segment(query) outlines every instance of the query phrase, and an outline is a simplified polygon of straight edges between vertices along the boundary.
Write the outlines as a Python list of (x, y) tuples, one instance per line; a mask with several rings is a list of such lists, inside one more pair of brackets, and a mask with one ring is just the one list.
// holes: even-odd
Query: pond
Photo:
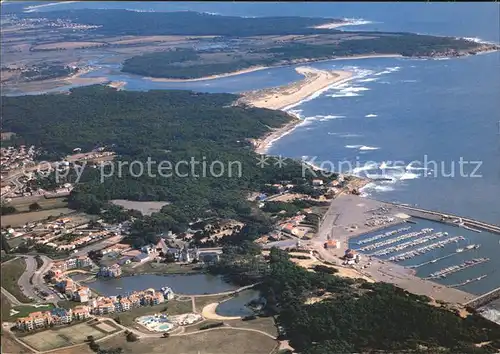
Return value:
[(256, 290), (250, 290), (252, 289), (243, 291), (233, 298), (218, 305), (216, 309), (216, 314), (222, 316), (226, 316), (230, 317), (235, 316), (242, 316), (242, 317), (254, 314), (254, 311), (250, 307), (246, 306), (250, 301), (260, 299), (260, 292)]
[(153, 288), (157, 290), (163, 287), (171, 287), (176, 294), (194, 295), (203, 294), (214, 294), (234, 290), (239, 287), (226, 282), (219, 276), (215, 276), (207, 274), (196, 274), (188, 275), (184, 274), (174, 275), (159, 275), (145, 274), (111, 279), (98, 279), (88, 284), (89, 287), (106, 296), (117, 295), (126, 295), (134, 291), (144, 290), (148, 288)]

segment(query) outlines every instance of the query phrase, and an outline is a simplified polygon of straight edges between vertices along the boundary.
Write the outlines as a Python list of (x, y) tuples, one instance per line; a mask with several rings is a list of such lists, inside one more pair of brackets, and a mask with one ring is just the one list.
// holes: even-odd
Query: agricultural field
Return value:
[[(1, 216), (1, 221), (2, 225), (9, 225), (13, 227), (18, 227), (30, 222), (42, 220), (46, 220), (50, 216), (56, 217), (74, 212), (74, 210), (69, 209), (65, 207), (58, 207), (61, 206), (65, 206), (67, 202), (61, 202), (53, 201), (51, 204), (52, 209), (32, 212), (24, 212), (20, 213)], [(48, 208), (47, 204), (40, 204), (42, 208)], [(17, 206), (14, 207), (22, 212), (24, 207), (21, 207), (21, 211)]]

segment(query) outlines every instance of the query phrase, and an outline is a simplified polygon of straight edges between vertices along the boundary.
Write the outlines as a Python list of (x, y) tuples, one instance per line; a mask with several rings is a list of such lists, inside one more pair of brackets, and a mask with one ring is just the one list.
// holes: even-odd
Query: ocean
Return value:
[[(500, 95), (500, 52), (487, 54), (446, 60), (428, 60), (385, 58), (329, 61), (310, 65), (317, 68), (354, 70), (356, 78), (348, 83), (328, 90), (320, 95), (293, 108), (294, 112), (303, 118), (303, 123), (270, 147), (269, 153), (288, 157), (301, 158), (339, 170), (339, 161), (350, 161), (350, 172), (372, 177), (391, 177), (391, 181), (373, 183), (362, 190), (364, 195), (381, 200), (415, 204), (421, 207), (475, 218), (500, 225), (500, 117), (498, 104)], [(345, 27), (345, 30), (403, 31), (439, 35), (468, 37), (500, 43), (500, 3), (258, 3), (134, 2), (121, 3), (95, 2), (77, 2), (39, 8), (40, 12), (73, 8), (125, 8), (138, 11), (169, 11), (190, 10), (237, 16), (316, 16), (336, 18), (341, 17), (358, 19), (362, 25)], [(88, 76), (110, 74), (110, 80), (127, 81), (126, 89), (176, 88), (212, 92), (237, 92), (285, 84), (301, 77), (291, 67), (270, 69), (211, 81), (190, 83), (154, 83), (135, 76), (118, 73), (119, 67), (106, 63), (106, 58), (100, 58), (103, 69)], [(497, 255), (500, 250), (500, 236), (482, 233), (475, 236), (474, 242), (486, 244)], [(475, 292), (487, 290), (478, 283), (467, 285), (468, 291)], [(500, 277), (495, 274), (488, 278), (488, 288), (500, 283)], [(500, 268), (500, 258), (488, 262), (489, 270)]]

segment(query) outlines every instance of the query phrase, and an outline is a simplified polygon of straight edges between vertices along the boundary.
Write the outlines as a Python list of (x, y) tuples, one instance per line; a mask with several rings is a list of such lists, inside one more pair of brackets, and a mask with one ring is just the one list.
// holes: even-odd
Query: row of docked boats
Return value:
[(401, 251), (407, 248), (416, 246), (445, 236), (449, 236), (447, 232), (438, 232), (430, 235), (419, 238), (415, 240), (408, 241), (397, 245), (380, 250), (369, 255), (374, 256), (382, 256), (390, 254), (396, 252)]
[(482, 257), (484, 258), (475, 258), (471, 260), (466, 261), (460, 264), (447, 267), (435, 272), (430, 274), (426, 279), (444, 278), (453, 273), (481, 264), (489, 261), (491, 259), (487, 258)]
[(356, 250), (359, 251), (363, 251), (361, 252), (367, 251), (386, 246), (402, 241), (406, 239), (413, 238), (425, 235), (430, 233), (434, 230), (431, 228), (424, 228), (423, 230), (408, 233), (399, 236), (388, 240), (381, 241), (371, 244), (365, 246), (358, 249)]
[(487, 275), (482, 275), (476, 278), (468, 279), (460, 283), (451, 285), (447, 285), (449, 286), (447, 287), (454, 288), (460, 287), (473, 282), (479, 281), (487, 277), (489, 275), (485, 274)]
[(411, 226), (407, 227), (404, 227), (373, 236), (369, 238), (358, 241), (357, 244), (360, 245), (370, 243), (374, 241), (376, 241), (380, 239), (390, 237), (395, 235), (399, 233), (409, 231), (411, 228)]
[[(480, 248), (480, 244), (470, 244), (472, 245), (467, 245), (465, 248), (465, 250), (478, 249)], [(460, 253), (464, 251), (464, 248), (457, 248), (456, 251), (458, 253)]]
[(388, 261), (398, 262), (413, 258), (424, 254), (430, 252), (435, 249), (439, 248), (443, 248), (447, 245), (454, 242), (457, 243), (466, 239), (462, 236), (456, 236), (432, 244), (421, 247), (415, 250), (408, 251), (400, 254), (395, 255), (389, 258), (388, 257)]

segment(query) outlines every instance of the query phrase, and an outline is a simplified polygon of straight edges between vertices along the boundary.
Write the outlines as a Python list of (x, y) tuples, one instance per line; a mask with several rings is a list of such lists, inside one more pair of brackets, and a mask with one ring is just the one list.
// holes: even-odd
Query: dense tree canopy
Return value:
[[(500, 349), (500, 327), (476, 314), (463, 319), (447, 309), (437, 308), (428, 303), (428, 298), (411, 294), (401, 289), (385, 283), (376, 283), (372, 284), (359, 281), (351, 281), (323, 273), (312, 273), (292, 263), (282, 251), (272, 249), (270, 268), (265, 275), (263, 288), (270, 304), (276, 304), (275, 308), (278, 314), (278, 323), (283, 327), (285, 336), (297, 351), (309, 354), (323, 354), (382, 351), (387, 352), (404, 352), (410, 350), (422, 353), (433, 353), (437, 351), (445, 353), (493, 353)], [(306, 304), (305, 299), (326, 291), (333, 294), (326, 299), (312, 304)], [(474, 344), (492, 342), (480, 348)]]
[[(266, 185), (287, 181), (309, 184), (313, 176), (307, 173), (303, 176), (302, 166), (297, 162), (291, 161), (281, 168), (274, 166), (271, 158), (265, 167), (257, 167), (257, 159), (248, 138), (256, 138), (267, 132), (288, 122), (292, 118), (280, 111), (232, 106), (233, 101), (239, 96), (227, 94), (207, 94), (188, 91), (154, 91), (144, 92), (120, 91), (102, 86), (74, 89), (69, 95), (53, 94), (34, 96), (4, 97), (2, 101), (3, 127), (18, 134), (18, 143), (32, 144), (46, 150), (45, 156), (65, 156), (77, 148), (87, 151), (103, 146), (118, 153), (113, 165), (93, 168), (85, 164), (81, 178), (77, 180), (76, 168), (72, 168), (64, 182), (79, 182), (69, 198), (70, 206), (96, 215), (104, 209), (109, 220), (122, 221), (127, 214), (116, 207), (108, 207), (106, 201), (114, 199), (124, 199), (140, 201), (167, 201), (171, 203), (163, 208), (161, 212), (136, 221), (137, 245), (155, 239), (154, 235), (170, 230), (176, 232), (184, 231), (190, 222), (209, 216), (244, 219), (251, 224), (239, 233), (238, 237), (257, 237), (256, 230), (268, 230), (267, 222), (252, 214), (252, 205), (247, 199), (249, 191), (258, 191)], [(173, 168), (162, 172), (158, 168), (162, 163)], [(192, 168), (191, 159), (199, 163)], [(143, 173), (138, 169), (134, 167), (143, 166)], [(53, 174), (48, 180), (53, 182)]]

